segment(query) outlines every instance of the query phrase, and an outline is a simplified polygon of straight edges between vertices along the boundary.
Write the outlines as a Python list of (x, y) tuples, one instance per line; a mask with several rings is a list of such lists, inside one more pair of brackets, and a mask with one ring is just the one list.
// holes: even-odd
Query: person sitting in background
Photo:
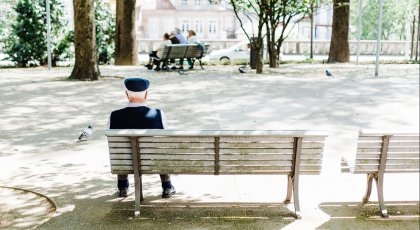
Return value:
[[(166, 32), (163, 36), (163, 41), (156, 50), (151, 52), (151, 54), (149, 54), (149, 64), (145, 65), (148, 69), (152, 69), (154, 64), (157, 67), (153, 70), (157, 71), (161, 70), (160, 66), (161, 62), (160, 59), (163, 53), (163, 50), (166, 45), (171, 45), (172, 43), (170, 39), (170, 35), (167, 33)], [(164, 62), (162, 68), (164, 70), (168, 69)]]
[[(190, 30), (188, 31), (187, 42), (189, 44), (198, 44), (199, 42), (197, 38), (196, 34), (194, 30)], [(193, 60), (192, 62), (191, 58), (187, 58), (188, 66), (189, 64), (189, 69), (193, 69)]]
[[(176, 33), (177, 32), (174, 31), (170, 32), (170, 37), (169, 39), (171, 40), (172, 44), (180, 44), (180, 42), (178, 38), (176, 37)], [(171, 68), (172, 70), (176, 70), (177, 68), (175, 64), (175, 59), (170, 59), (169, 62), (172, 66)]]
[[(183, 36), (180, 29), (179, 28), (175, 28), (176, 37), (177, 37), (180, 43), (178, 44), (187, 44), (185, 37)], [(182, 57), (179, 61), (179, 65), (178, 69), (181, 69), (182, 71), (183, 67), (184, 60)]]
[(178, 44), (186, 44), (187, 42), (185, 38), (182, 34), (180, 29), (179, 28), (175, 28), (176, 37), (177, 37), (180, 43)]

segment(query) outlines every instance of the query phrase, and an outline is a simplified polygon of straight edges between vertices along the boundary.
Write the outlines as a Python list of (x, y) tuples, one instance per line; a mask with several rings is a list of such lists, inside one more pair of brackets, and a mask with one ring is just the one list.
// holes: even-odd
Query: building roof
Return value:
[(156, 8), (154, 9), (169, 10), (174, 10), (176, 9), (170, 0), (156, 0)]
[(137, 1), (137, 5), (141, 5), (142, 10), (176, 10), (175, 6), (174, 6), (170, 0), (140, 0), (142, 1)]

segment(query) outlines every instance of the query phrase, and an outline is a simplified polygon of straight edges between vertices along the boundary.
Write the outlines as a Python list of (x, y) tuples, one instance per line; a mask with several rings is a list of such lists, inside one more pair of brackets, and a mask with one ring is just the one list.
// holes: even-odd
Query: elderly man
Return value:
[[(124, 82), (126, 88), (125, 93), (128, 99), (128, 105), (124, 108), (112, 112), (110, 116), (109, 127), (111, 129), (163, 129), (167, 127), (165, 115), (161, 110), (148, 107), (145, 103), (148, 95), (148, 90), (150, 82), (146, 79), (138, 78), (128, 78), (124, 80)], [(163, 189), (162, 198), (168, 198), (177, 193), (171, 183), (170, 175), (162, 174), (160, 177)], [(127, 191), (129, 186), (128, 175), (118, 175), (118, 181), (119, 197), (127, 197)]]

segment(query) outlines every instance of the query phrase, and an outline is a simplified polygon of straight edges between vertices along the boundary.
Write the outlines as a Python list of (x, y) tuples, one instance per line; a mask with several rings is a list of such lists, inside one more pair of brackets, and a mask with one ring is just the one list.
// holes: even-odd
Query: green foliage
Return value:
[(6, 48), (5, 52), (9, 55), (9, 59), (17, 63), (18, 67), (25, 67), (32, 61), (34, 61), (40, 58), (40, 50), (45, 49), (46, 45), (44, 37), (37, 36), (39, 31), (44, 31), (45, 28), (40, 17), (37, 15), (36, 8), (31, 0), (21, 0), (13, 9), (16, 13), (16, 17), (10, 19), (14, 19), (14, 23), (10, 25), (11, 30), (9, 35), (6, 39)]
[[(6, 37), (6, 48), (5, 52), (8, 56), (8, 59), (16, 63), (18, 67), (26, 67), (29, 65), (44, 65), (47, 61), (47, 25), (46, 4), (46, 0), (19, 0), (17, 4), (13, 7), (14, 13), (8, 20), (10, 26), (10, 30)], [(67, 21), (63, 12), (63, 6), (59, 0), (50, 0), (51, 26), (52, 65), (55, 66), (57, 62), (65, 59), (69, 57), (69, 50), (71, 43), (68, 39), (69, 34), (66, 30)]]
[[(406, 25), (410, 23), (415, 15), (419, 4), (418, 0), (383, 0), (382, 19), (382, 33), (381, 38), (385, 40), (395, 39), (402, 40), (406, 40)], [(379, 8), (377, 0), (364, 0), (362, 7), (362, 29), (361, 40), (373, 40), (377, 39), (378, 14)], [(359, 1), (352, 1), (351, 14), (350, 21), (354, 28), (351, 35), (353, 38), (357, 38), (358, 34), (357, 28), (359, 15)]]
[(115, 36), (116, 30), (115, 26), (116, 22), (115, 16), (110, 10), (109, 6), (106, 1), (99, 0), (95, 0), (95, 9), (96, 31), (96, 40), (98, 55), (98, 64), (110, 64), (115, 52)]

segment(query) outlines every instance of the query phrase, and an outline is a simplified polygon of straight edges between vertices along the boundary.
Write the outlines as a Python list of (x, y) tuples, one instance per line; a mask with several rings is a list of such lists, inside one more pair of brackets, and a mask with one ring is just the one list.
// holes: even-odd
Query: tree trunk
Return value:
[(343, 62), (348, 62), (350, 58), (349, 44), (348, 40), (349, 26), (349, 20), (350, 0), (334, 0), (333, 7), (332, 35), (330, 45), (329, 55), (328, 59), (328, 63)]
[(74, 8), (74, 33), (75, 55), (75, 64), (72, 72), (69, 78), (71, 79), (86, 80), (98, 80), (100, 77), (100, 73), (97, 60), (96, 41), (95, 23), (94, 14), (94, 0), (73, 0)]
[(136, 35), (135, 30), (135, 12), (136, 0), (126, 0), (124, 1), (117, 1), (116, 14), (116, 35), (115, 48), (116, 46), (115, 55), (115, 65), (137, 65), (138, 60), (137, 47)]

